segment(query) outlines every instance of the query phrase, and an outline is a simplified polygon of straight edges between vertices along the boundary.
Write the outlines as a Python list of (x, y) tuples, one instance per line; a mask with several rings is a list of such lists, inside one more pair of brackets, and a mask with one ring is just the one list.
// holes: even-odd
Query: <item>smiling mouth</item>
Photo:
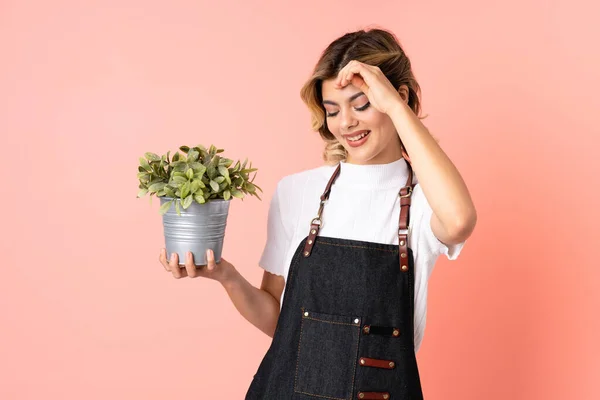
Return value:
[(353, 137), (347, 137), (346, 139), (351, 142), (355, 142), (369, 135), (371, 131), (368, 131)]

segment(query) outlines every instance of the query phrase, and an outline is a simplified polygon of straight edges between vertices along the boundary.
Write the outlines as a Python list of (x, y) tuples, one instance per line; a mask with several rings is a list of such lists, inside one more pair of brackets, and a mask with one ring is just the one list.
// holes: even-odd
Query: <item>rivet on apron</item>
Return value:
[(312, 234), (315, 234), (316, 232), (315, 228), (314, 230), (313, 228), (311, 231)]
[(389, 397), (389, 395), (388, 394), (384, 394), (383, 397), (384, 399), (388, 399)]
[(307, 250), (305, 253), (304, 251), (304, 256), (308, 256), (309, 254), (309, 253)]
[(312, 240), (308, 240), (308, 244), (312, 244), (314, 242)]
[(406, 258), (406, 253), (401, 253), (401, 258)]
[(363, 329), (364, 333), (367, 334), (370, 332), (370, 327), (369, 325), (365, 325)]
[(363, 393), (359, 393), (358, 396), (360, 399), (364, 398), (364, 394)]
[(395, 337), (399, 336), (399, 331), (398, 329), (394, 329), (393, 333), (393, 337), (394, 335)]
[(310, 314), (308, 312), (304, 312), (304, 316), (308, 316)]
[(404, 240), (400, 241), (399, 245), (400, 243), (400, 246), (402, 246), (406, 243), (403, 241)]
[(363, 365), (365, 364), (365, 361), (362, 357), (360, 360), (360, 364)]
[(357, 317), (354, 321), (354, 323), (358, 324), (359, 323), (359, 319)]
[(395, 364), (394, 362), (390, 362), (389, 365), (389, 366), (393, 368)]
[(406, 265), (402, 265), (401, 269), (405, 272), (408, 271), (408, 266)]

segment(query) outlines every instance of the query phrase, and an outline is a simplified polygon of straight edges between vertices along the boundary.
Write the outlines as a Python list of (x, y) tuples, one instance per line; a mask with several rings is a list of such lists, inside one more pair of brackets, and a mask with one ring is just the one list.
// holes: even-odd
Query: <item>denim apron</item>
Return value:
[(414, 256), (408, 245), (409, 212), (412, 189), (412, 169), (407, 162), (409, 174), (406, 184), (400, 191), (399, 245), (318, 236), (323, 208), (327, 201), (332, 185), (341, 171), (338, 164), (323, 193), (317, 217), (311, 221), (309, 234), (299, 244), (291, 261), (281, 311), (271, 344), (256, 373), (246, 394), (245, 400), (315, 400), (319, 399), (348, 400), (353, 399), (418, 400), (423, 398), (414, 347)]

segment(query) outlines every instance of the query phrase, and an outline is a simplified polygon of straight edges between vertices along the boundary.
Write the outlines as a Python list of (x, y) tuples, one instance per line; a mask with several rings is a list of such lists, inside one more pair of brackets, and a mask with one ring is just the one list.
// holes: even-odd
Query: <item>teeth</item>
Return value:
[(365, 132), (355, 137), (349, 138), (347, 139), (350, 141), (356, 141), (361, 139), (366, 136), (369, 132)]

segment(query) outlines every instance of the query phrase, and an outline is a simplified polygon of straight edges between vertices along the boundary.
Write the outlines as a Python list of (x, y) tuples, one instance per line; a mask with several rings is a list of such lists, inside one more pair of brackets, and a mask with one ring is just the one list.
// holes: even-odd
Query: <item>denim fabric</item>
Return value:
[[(398, 246), (360, 241), (317, 236), (310, 256), (305, 258), (302, 254), (306, 238), (298, 245), (290, 267), (281, 312), (272, 342), (260, 365), (246, 394), (245, 400), (277, 400), (356, 399), (359, 391), (390, 392), (390, 400), (410, 399), (415, 400), (423, 399), (413, 340), (414, 286), (414, 260), (412, 250), (408, 251), (409, 270), (405, 273), (400, 270)], [(394, 361), (395, 367), (391, 369), (362, 366), (359, 362), (360, 357), (364, 357)], [(364, 334), (363, 326), (368, 325), (399, 328), (400, 335)]]

